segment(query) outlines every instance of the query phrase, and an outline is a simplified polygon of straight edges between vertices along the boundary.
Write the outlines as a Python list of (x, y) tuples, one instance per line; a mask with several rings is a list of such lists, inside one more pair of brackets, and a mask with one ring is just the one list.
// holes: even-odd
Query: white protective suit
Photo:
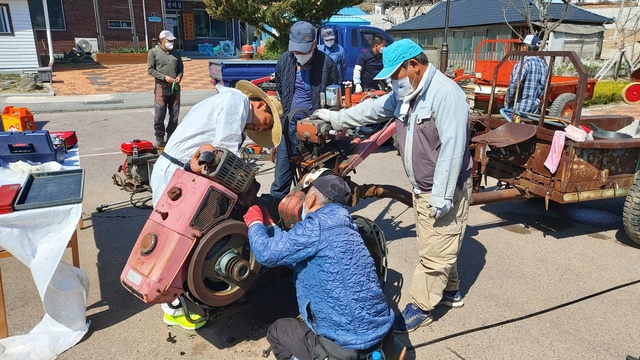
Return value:
[[(251, 108), (249, 98), (237, 89), (217, 86), (218, 93), (196, 104), (179, 124), (164, 148), (164, 152), (183, 163), (188, 164), (192, 156), (201, 145), (209, 143), (216, 147), (226, 148), (239, 156), (239, 151), (244, 139), (244, 129), (251, 114)], [(153, 197), (153, 206), (155, 207), (175, 171), (179, 166), (161, 155), (154, 166), (150, 180)]]

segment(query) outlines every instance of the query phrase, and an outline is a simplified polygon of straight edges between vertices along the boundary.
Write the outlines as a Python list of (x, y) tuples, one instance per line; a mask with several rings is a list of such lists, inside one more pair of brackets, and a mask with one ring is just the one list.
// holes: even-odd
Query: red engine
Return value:
[(135, 140), (121, 144), (121, 151), (127, 156), (123, 163), (112, 177), (115, 184), (122, 187), (128, 191), (132, 191), (148, 187), (151, 173), (153, 165), (158, 157), (156, 149), (150, 141), (135, 139)]

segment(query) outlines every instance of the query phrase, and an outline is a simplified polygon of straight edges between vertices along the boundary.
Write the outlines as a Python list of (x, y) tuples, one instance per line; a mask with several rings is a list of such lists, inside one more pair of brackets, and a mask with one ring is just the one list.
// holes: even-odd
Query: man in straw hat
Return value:
[(317, 110), (314, 114), (319, 118), (328, 122), (337, 130), (395, 119), (399, 148), (405, 170), (413, 189), (413, 199), (419, 254), (419, 260), (413, 273), (411, 289), (412, 300), (395, 320), (394, 331), (407, 333), (429, 324), (434, 320), (430, 312), (438, 305), (457, 308), (463, 306), (463, 302), (457, 270), (457, 258), (467, 223), (469, 200), (471, 193), (471, 159), (468, 147), (468, 108), (466, 96), (460, 87), (430, 64), (421, 46), (409, 39), (401, 39), (386, 47), (382, 55), (384, 68), (377, 74), (376, 79), (391, 79), (393, 91), (386, 95), (337, 112), (325, 109)]
[(264, 147), (275, 147), (280, 143), (282, 131), (281, 126), (282, 107), (279, 101), (273, 96), (269, 96), (258, 87), (247, 81), (242, 80), (238, 82), (235, 89), (217, 85), (218, 93), (197, 103), (179, 124), (154, 166), (150, 181), (153, 195), (153, 206), (157, 203), (174, 172), (178, 167), (197, 172), (196, 162), (189, 163), (193, 157), (197, 158), (196, 154), (201, 146), (226, 148), (239, 156), (239, 150), (245, 138), (245, 134), (255, 143)]

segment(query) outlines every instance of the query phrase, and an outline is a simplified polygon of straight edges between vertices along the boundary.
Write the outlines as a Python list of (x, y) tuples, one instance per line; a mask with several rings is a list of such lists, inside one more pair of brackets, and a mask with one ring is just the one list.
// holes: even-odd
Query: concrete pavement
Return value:
[[(640, 270), (637, 265), (640, 246), (630, 243), (621, 225), (622, 199), (551, 207), (546, 212), (543, 201), (509, 201), (472, 207), (459, 259), (459, 269), (466, 306), (458, 309), (437, 308), (433, 325), (398, 338), (412, 348), (406, 359), (458, 360), (463, 359), (624, 359), (626, 355), (640, 355), (640, 324), (637, 320), (640, 291)], [(119, 278), (133, 245), (150, 213), (149, 209), (138, 209), (127, 203), (99, 213), (95, 210), (100, 204), (128, 199), (129, 194), (112, 184), (111, 176), (126, 157), (119, 150), (121, 142), (152, 137), (153, 112), (149, 108), (89, 112), (78, 122), (76, 113), (39, 114), (44, 129), (54, 131), (73, 129), (77, 132), (82, 166), (85, 171), (83, 215), (86, 228), (79, 231), (80, 265), (91, 280), (87, 316), (91, 323), (88, 334), (76, 345), (60, 356), (61, 360), (108, 359), (261, 359), (262, 350), (267, 348), (266, 329), (279, 316), (296, 316), (295, 296), (288, 278), (259, 293), (240, 313), (222, 316), (195, 332), (195, 336), (186, 336), (163, 325), (160, 306), (144, 304), (121, 286)], [(410, 284), (417, 257), (413, 211), (397, 201), (368, 199), (350, 211), (375, 220), (385, 233), (389, 250), (388, 263), (390, 273), (384, 292), (395, 311), (411, 300)], [(23, 334), (41, 319), (43, 310), (28, 269), (15, 259), (1, 259), (10, 335)], [(361, 164), (352, 178), (357, 183), (388, 184), (408, 189), (409, 185), (400, 161), (393, 149), (381, 149)], [(265, 192), (273, 179), (273, 171), (266, 171), (257, 177)], [(262, 169), (269, 169), (273, 164), (261, 162)], [(67, 250), (64, 260), (70, 262), (71, 254)], [(170, 331), (175, 343), (166, 341)]]

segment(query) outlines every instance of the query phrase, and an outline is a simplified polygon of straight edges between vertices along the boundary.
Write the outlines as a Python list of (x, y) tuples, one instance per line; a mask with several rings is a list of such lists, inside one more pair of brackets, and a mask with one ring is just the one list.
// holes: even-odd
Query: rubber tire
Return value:
[(621, 93), (622, 98), (625, 103), (630, 104), (636, 104), (640, 102), (640, 82), (632, 82), (624, 87)]
[(551, 116), (562, 117), (563, 111), (567, 105), (573, 103), (571, 106), (571, 113), (575, 109), (576, 103), (576, 95), (571, 93), (563, 93), (558, 96), (553, 102), (549, 109), (548, 114)]
[(635, 180), (635, 181), (625, 199), (623, 210), (623, 223), (625, 231), (631, 240), (640, 245), (640, 177)]

